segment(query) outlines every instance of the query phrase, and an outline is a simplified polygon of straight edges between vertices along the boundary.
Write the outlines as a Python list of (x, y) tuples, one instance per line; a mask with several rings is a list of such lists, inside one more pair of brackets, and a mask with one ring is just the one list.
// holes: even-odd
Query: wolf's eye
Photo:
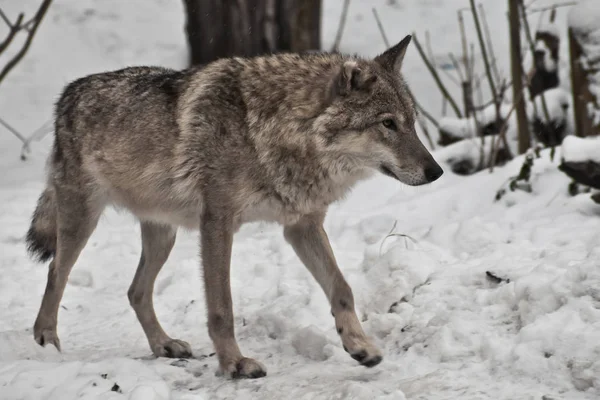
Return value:
[(382, 121), (383, 126), (388, 129), (395, 131), (397, 130), (397, 128), (396, 124), (393, 119), (386, 119)]

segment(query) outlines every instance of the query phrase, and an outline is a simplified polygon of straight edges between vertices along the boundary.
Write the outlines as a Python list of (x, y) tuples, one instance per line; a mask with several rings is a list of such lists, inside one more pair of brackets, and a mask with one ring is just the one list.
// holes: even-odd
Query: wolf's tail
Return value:
[(40, 262), (44, 262), (55, 256), (57, 241), (57, 206), (55, 193), (52, 188), (46, 188), (40, 197), (38, 201), (36, 209), (33, 215), (31, 225), (26, 236), (27, 250), (31, 257)]

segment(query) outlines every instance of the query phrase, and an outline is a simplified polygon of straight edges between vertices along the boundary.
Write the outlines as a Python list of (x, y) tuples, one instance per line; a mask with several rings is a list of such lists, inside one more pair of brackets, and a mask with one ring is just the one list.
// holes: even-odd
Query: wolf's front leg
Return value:
[(220, 365), (219, 371), (233, 378), (258, 378), (266, 375), (266, 369), (262, 364), (252, 359), (243, 357), (236, 341), (234, 331), (234, 322), (230, 284), (230, 264), (233, 234), (233, 222), (230, 213), (219, 210), (211, 210), (208, 205), (201, 222), (201, 249), (208, 316), (208, 326), (209, 334), (213, 342)]
[(353, 295), (351, 290), (338, 267), (326, 233), (322, 226), (325, 213), (303, 217), (297, 224), (284, 227), (284, 235), (286, 239), (292, 246), (300, 259), (316, 279), (328, 297), (338, 333), (341, 337), (344, 348), (353, 358), (365, 366), (372, 367), (380, 363), (382, 359), (381, 352), (366, 336), (355, 312)]

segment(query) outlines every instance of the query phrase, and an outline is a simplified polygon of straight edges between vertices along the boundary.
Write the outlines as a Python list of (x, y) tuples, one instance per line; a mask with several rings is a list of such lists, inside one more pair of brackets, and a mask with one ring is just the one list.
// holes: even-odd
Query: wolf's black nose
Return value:
[(425, 170), (425, 175), (428, 181), (432, 182), (438, 179), (443, 174), (443, 170), (439, 165), (435, 164), (434, 166), (427, 167)]

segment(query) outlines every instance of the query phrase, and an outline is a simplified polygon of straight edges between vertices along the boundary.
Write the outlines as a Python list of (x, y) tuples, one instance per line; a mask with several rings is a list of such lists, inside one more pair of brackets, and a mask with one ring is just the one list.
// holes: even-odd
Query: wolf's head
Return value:
[(324, 140), (325, 150), (333, 152), (352, 161), (355, 165), (375, 169), (406, 184), (415, 186), (433, 182), (442, 175), (443, 170), (420, 141), (414, 128), (416, 113), (412, 96), (400, 73), (403, 58), (412, 37), (408, 36), (399, 43), (372, 60), (345, 58), (342, 64), (332, 77), (329, 88), (327, 106), (323, 114), (318, 118)]

